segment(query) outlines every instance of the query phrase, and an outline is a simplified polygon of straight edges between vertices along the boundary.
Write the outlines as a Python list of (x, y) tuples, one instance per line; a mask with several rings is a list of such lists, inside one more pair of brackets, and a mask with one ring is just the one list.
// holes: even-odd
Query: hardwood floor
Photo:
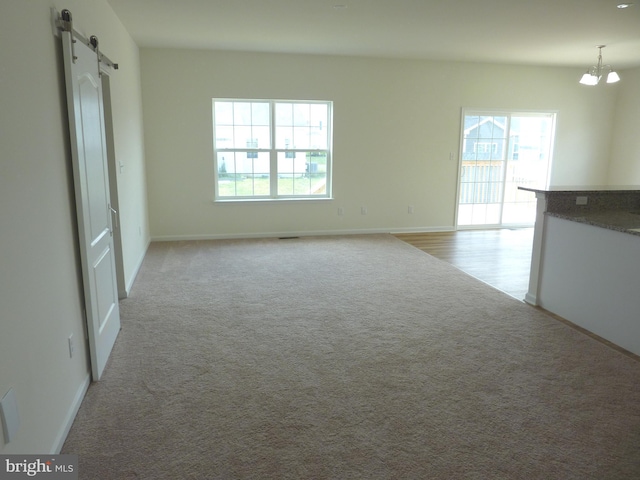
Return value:
[(453, 265), (467, 273), (522, 301), (528, 289), (533, 233), (533, 228), (516, 229), (468, 230), (449, 232), (405, 234), (395, 234), (396, 237), (432, 255)]
[[(393, 234), (398, 238), (442, 260), (452, 264), (461, 270), (522, 301), (528, 289), (531, 253), (533, 238), (533, 227), (522, 229), (466, 230), (451, 232), (405, 234)], [(630, 352), (595, 334), (551, 312), (541, 309), (549, 316), (599, 341), (639, 362), (640, 356)]]

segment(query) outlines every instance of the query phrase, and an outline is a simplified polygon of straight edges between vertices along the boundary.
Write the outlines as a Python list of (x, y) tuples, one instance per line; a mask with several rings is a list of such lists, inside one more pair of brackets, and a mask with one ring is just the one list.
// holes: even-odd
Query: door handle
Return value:
[(118, 229), (118, 221), (117, 210), (116, 210), (110, 205), (109, 204), (109, 209), (112, 215), (115, 220), (115, 228)]

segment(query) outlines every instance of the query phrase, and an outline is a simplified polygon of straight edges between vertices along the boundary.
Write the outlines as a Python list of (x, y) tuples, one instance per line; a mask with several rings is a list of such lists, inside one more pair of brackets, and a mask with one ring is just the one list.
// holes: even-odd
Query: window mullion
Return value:
[(269, 104), (270, 106), (270, 139), (271, 143), (270, 156), (270, 195), (273, 199), (278, 197), (278, 185), (277, 181), (278, 179), (277, 164), (276, 133), (275, 112), (275, 102), (271, 101)]
[(504, 203), (505, 199), (508, 171), (510, 164), (509, 153), (511, 150), (512, 145), (511, 134), (511, 123), (512, 113), (506, 114), (505, 133), (505, 145), (503, 148), (503, 174), (501, 179), (502, 187), (499, 210), (500, 210), (499, 217), (501, 225), (503, 222)]

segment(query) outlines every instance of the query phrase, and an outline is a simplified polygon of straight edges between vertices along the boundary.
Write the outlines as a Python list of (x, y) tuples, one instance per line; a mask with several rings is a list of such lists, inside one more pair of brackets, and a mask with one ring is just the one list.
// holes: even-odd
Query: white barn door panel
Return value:
[(84, 293), (93, 381), (100, 379), (120, 329), (120, 319), (112, 224), (112, 213), (109, 194), (109, 183), (102, 90), (97, 53), (94, 49), (80, 41), (75, 41), (72, 32), (62, 31), (62, 37), (74, 181)]

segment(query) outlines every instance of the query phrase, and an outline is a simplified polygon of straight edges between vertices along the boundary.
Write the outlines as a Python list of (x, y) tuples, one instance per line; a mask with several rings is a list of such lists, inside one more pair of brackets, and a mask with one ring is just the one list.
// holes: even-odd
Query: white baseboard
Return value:
[(91, 382), (91, 375), (87, 373), (87, 375), (79, 387), (74, 398), (54, 443), (49, 454), (59, 454), (62, 448), (73, 423), (84, 398)]
[(135, 266), (133, 273), (129, 279), (127, 283), (125, 288), (126, 292), (126, 297), (128, 297), (130, 293), (137, 276), (139, 272), (147, 252), (149, 247), (152, 240), (149, 240), (146, 245), (141, 255), (138, 260), (137, 264)]
[(451, 232), (456, 231), (456, 228), (452, 226), (440, 226), (436, 227), (428, 227), (420, 228), (410, 227), (394, 229), (390, 229), (390, 233), (394, 234), (413, 233), (428, 233)]
[(454, 231), (455, 227), (448, 226), (444, 227), (433, 227), (421, 228), (417, 227), (401, 228), (387, 228), (365, 229), (343, 230), (296, 231), (274, 232), (244, 233), (218, 234), (169, 235), (152, 236), (151, 241), (155, 242), (172, 241), (214, 240), (237, 239), (260, 238), (271, 238), (303, 236), (321, 236), (344, 235), (378, 234), (389, 233), (418, 233)]
[(533, 306), (538, 306), (537, 296), (534, 295), (528, 292), (527, 292), (524, 299), (525, 302)]

